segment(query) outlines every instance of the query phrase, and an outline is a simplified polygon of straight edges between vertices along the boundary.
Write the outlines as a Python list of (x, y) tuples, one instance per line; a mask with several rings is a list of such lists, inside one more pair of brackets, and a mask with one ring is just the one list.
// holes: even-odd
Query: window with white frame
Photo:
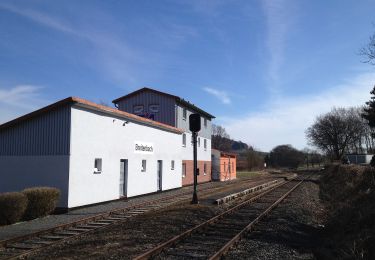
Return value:
[(171, 160), (171, 170), (174, 170), (175, 166), (175, 161), (173, 160)]
[(186, 120), (187, 116), (187, 112), (186, 108), (183, 108), (183, 119)]
[(146, 171), (146, 160), (142, 160), (141, 171), (144, 172)]
[(207, 173), (207, 165), (208, 164), (204, 163), (204, 175), (208, 174)]
[(197, 138), (197, 143), (198, 145), (196, 146), (200, 147), (200, 137)]
[(207, 120), (208, 119), (204, 118), (204, 127), (207, 127)]
[(186, 176), (186, 163), (182, 163), (182, 178), (185, 178)]
[(204, 139), (204, 150), (207, 150), (207, 139)]
[(102, 171), (102, 158), (95, 158), (94, 167), (94, 173), (101, 173)]
[(182, 143), (183, 147), (186, 147), (186, 134), (182, 134)]

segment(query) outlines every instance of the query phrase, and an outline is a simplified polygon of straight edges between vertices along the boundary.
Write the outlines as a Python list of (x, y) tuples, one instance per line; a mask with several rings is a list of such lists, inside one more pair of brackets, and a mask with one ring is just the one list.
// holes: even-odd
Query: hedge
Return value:
[(22, 193), (20, 192), (10, 192), (6, 193), (0, 194), (0, 225), (6, 225), (15, 223), (21, 220), (21, 219), (24, 214), (27, 207), (28, 201), (27, 197)]
[(60, 195), (60, 191), (58, 189), (49, 187), (35, 187), (33, 188), (29, 188), (22, 191), (22, 192), (28, 199), (28, 203), (27, 208), (24, 215), (24, 219), (27, 220), (33, 219), (47, 215), (54, 211)]

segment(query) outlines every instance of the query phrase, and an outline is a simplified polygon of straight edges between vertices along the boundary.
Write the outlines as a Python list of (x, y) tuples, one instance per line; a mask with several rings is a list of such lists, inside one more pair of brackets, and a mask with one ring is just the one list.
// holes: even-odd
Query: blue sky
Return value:
[(68, 96), (77, 96), (96, 102), (104, 102), (110, 104), (113, 99), (142, 87), (147, 86), (183, 97), (216, 116), (216, 123), (224, 126), (232, 138), (239, 139), (264, 151), (268, 151), (278, 144), (290, 144), (301, 149), (307, 146), (304, 133), (305, 129), (312, 124), (316, 116), (329, 111), (332, 106), (361, 106), (370, 97), (369, 92), (375, 83), (375, 67), (361, 62), (365, 59), (358, 55), (360, 48), (364, 46), (375, 31), (375, 1), (309, 1), (305, 0), (199, 1), (186, 0), (172, 1), (45, 1), (41, 0), (15, 1), (1, 0), (0, 5), (0, 123), (16, 117)]

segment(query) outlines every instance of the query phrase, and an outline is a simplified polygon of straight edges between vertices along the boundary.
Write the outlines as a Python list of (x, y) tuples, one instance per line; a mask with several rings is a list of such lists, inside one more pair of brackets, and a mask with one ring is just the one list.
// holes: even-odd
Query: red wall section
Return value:
[[(197, 162), (200, 174), (198, 176), (198, 183), (208, 182), (211, 181), (211, 161), (199, 161)], [(183, 186), (190, 185), (194, 183), (193, 166), (193, 160), (184, 160), (181, 162), (186, 164), (186, 176), (182, 178), (182, 184)], [(204, 170), (204, 165), (206, 162), (206, 175), (204, 175), (203, 168)]]

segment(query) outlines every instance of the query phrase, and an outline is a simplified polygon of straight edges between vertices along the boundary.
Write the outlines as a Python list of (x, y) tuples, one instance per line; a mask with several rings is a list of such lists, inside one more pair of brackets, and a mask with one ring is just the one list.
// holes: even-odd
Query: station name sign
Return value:
[(134, 150), (135, 148), (135, 153), (149, 154), (153, 154), (154, 150), (153, 144), (151, 143), (140, 142), (136, 141), (135, 143)]

